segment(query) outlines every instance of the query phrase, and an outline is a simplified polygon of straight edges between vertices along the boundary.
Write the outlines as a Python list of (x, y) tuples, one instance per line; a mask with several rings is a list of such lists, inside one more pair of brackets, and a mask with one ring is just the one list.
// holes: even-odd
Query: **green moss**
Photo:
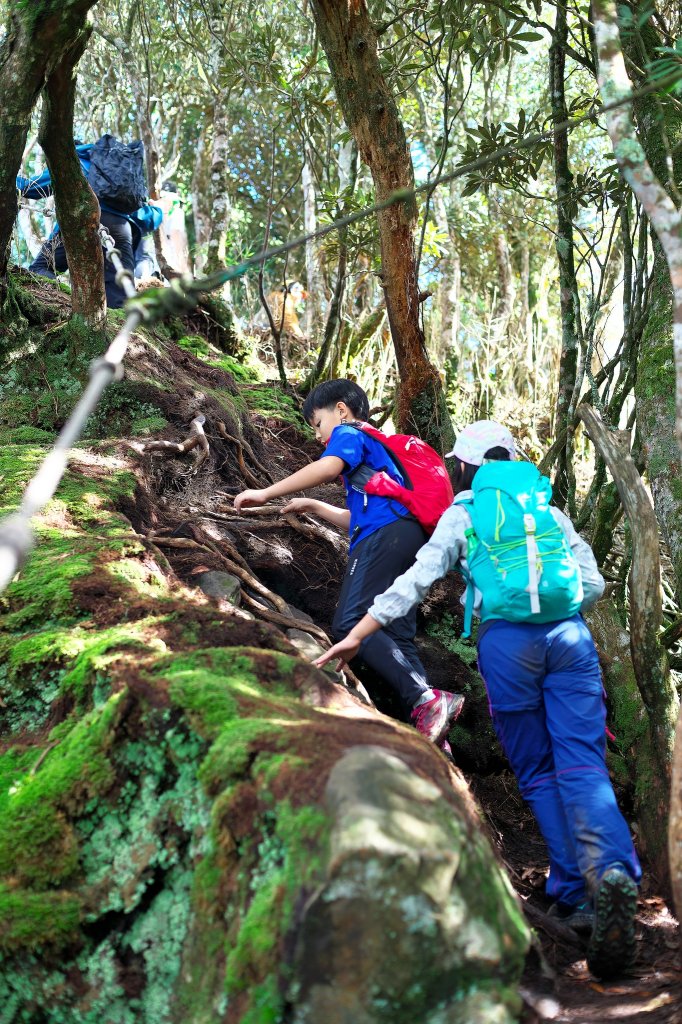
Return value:
[(81, 903), (73, 894), (60, 892), (34, 893), (24, 889), (13, 891), (0, 882), (0, 951), (5, 952), (38, 948), (47, 944), (59, 947), (74, 939), (81, 918)]
[(255, 383), (262, 379), (262, 369), (257, 363), (251, 362), (242, 362), (231, 356), (223, 356), (215, 362), (217, 366), (229, 373), (238, 381), (245, 383)]
[(101, 708), (88, 714), (76, 724), (66, 723), (53, 731), (49, 742), (54, 744), (37, 771), (30, 771), (17, 779), (8, 793), (2, 814), (3, 828), (0, 834), (0, 874), (11, 875), (34, 886), (44, 887), (48, 884), (57, 884), (69, 878), (76, 870), (78, 858), (75, 834), (64, 813), (70, 805), (81, 803), (84, 797), (104, 791), (113, 782), (113, 771), (105, 754), (117, 714), (119, 694), (114, 696)]
[(133, 428), (133, 424), (150, 420), (164, 419), (161, 415), (161, 408), (149, 399), (151, 388), (148, 383), (130, 380), (125, 380), (110, 384), (100, 399), (96, 410), (86, 423), (83, 436), (89, 438), (127, 436), (136, 432)]
[(9, 363), (0, 378), (0, 425), (13, 427), (18, 423), (56, 433), (76, 403), (87, 381), (91, 362), (106, 350), (108, 339), (104, 333), (91, 330), (79, 316), (70, 320), (30, 338), (31, 359), (15, 359)]
[(0, 445), (19, 445), (23, 444), (42, 445), (52, 444), (54, 440), (54, 433), (34, 427), (23, 426), (14, 428), (7, 428), (0, 430)]
[[(226, 968), (226, 990), (228, 995), (247, 989), (251, 990), (249, 1016), (243, 1019), (277, 1020), (284, 1001), (279, 986), (271, 983), (278, 975), (286, 977), (287, 972), (281, 961), (281, 947), (293, 923), (295, 898), (302, 888), (312, 890), (321, 880), (328, 847), (329, 819), (319, 808), (306, 806), (294, 808), (289, 801), (282, 801), (275, 812), (265, 811), (261, 819), (261, 837), (252, 853), (242, 850), (242, 857), (247, 863), (252, 857), (254, 862), (248, 877), (249, 900), (235, 939), (228, 952)], [(270, 1015), (255, 1017), (257, 1011)]]
[(273, 382), (269, 386), (251, 387), (242, 388), (242, 394), (249, 410), (253, 413), (269, 418), (274, 418), (293, 425), (304, 432), (307, 427), (301, 416), (299, 408), (292, 396), (282, 391), (279, 385)]
[(176, 343), (182, 349), (190, 352), (198, 357), (205, 357), (211, 354), (212, 348), (206, 339), (197, 335), (181, 336)]
[(149, 435), (160, 432), (168, 425), (168, 421), (164, 417), (152, 415), (131, 421), (130, 432), (132, 436)]

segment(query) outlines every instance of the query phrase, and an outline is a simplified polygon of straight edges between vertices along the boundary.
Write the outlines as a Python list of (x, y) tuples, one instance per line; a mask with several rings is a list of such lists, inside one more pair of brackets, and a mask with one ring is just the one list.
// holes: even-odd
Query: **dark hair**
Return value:
[[(471, 489), (474, 477), (480, 466), (464, 462), (455, 458), (455, 464), (451, 477), (453, 488), (455, 494)], [(484, 459), (496, 461), (510, 461), (510, 455), (506, 448), (500, 446), (496, 446), (485, 452)]]
[(162, 190), (169, 192), (177, 193), (178, 191), (177, 185), (171, 180), (167, 180), (162, 183)]
[(302, 410), (302, 415), (307, 422), (311, 421), (313, 414), (317, 410), (333, 408), (339, 402), (344, 402), (356, 418), (362, 420), (367, 420), (369, 416), (369, 405), (368, 398), (364, 390), (356, 383), (347, 379), (335, 379), (318, 384), (305, 399)]

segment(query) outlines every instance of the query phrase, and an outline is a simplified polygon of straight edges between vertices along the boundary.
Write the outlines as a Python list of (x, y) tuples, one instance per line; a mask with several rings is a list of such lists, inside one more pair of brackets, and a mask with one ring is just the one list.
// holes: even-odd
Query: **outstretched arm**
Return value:
[(330, 482), (337, 478), (345, 468), (345, 464), (343, 460), (335, 456), (324, 456), (316, 462), (312, 463), (286, 478), (273, 484), (266, 488), (246, 490), (237, 495), (234, 500), (235, 511), (240, 511), (244, 508), (263, 505), (274, 498), (281, 497)]
[(380, 624), (367, 613), (350, 631), (347, 636), (329, 649), (314, 662), (315, 666), (322, 667), (335, 657), (339, 659), (337, 669), (341, 668), (343, 664), (348, 663), (356, 656), (363, 641), (368, 637), (381, 629)]
[(350, 511), (319, 500), (305, 497), (292, 499), (280, 509), (280, 514), (302, 513), (313, 514), (335, 526), (348, 531), (350, 523)]

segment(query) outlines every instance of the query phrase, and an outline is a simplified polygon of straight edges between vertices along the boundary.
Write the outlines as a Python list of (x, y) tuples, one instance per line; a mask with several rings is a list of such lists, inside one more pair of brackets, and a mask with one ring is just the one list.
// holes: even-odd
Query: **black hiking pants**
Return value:
[[(421, 525), (412, 518), (402, 518), (379, 529), (357, 544), (351, 552), (332, 626), (335, 641), (341, 640), (366, 613), (376, 597), (392, 585), (395, 579), (414, 563), (416, 554), (427, 540)], [(398, 619), (363, 641), (358, 656), (387, 682), (400, 699), (405, 711), (409, 712), (428, 686), (425, 670), (419, 658), (415, 643), (417, 606), (409, 614)]]
[[(66, 252), (59, 232), (44, 242), (39, 253), (29, 267), (30, 271), (39, 275), (52, 278), (68, 269)], [(123, 266), (133, 274), (134, 264), (131, 223), (123, 217), (102, 210), (100, 222), (111, 234), (120, 253)], [(116, 272), (113, 266), (105, 257), (104, 272), (104, 281), (108, 308), (119, 308), (123, 306), (126, 295), (121, 285), (116, 283), (115, 277)]]

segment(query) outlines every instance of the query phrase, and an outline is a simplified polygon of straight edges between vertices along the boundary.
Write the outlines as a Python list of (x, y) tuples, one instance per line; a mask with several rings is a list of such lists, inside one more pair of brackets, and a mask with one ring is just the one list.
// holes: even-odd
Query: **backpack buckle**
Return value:
[(533, 514), (527, 513), (523, 515), (524, 527), (526, 534), (534, 535), (536, 531), (536, 524)]

